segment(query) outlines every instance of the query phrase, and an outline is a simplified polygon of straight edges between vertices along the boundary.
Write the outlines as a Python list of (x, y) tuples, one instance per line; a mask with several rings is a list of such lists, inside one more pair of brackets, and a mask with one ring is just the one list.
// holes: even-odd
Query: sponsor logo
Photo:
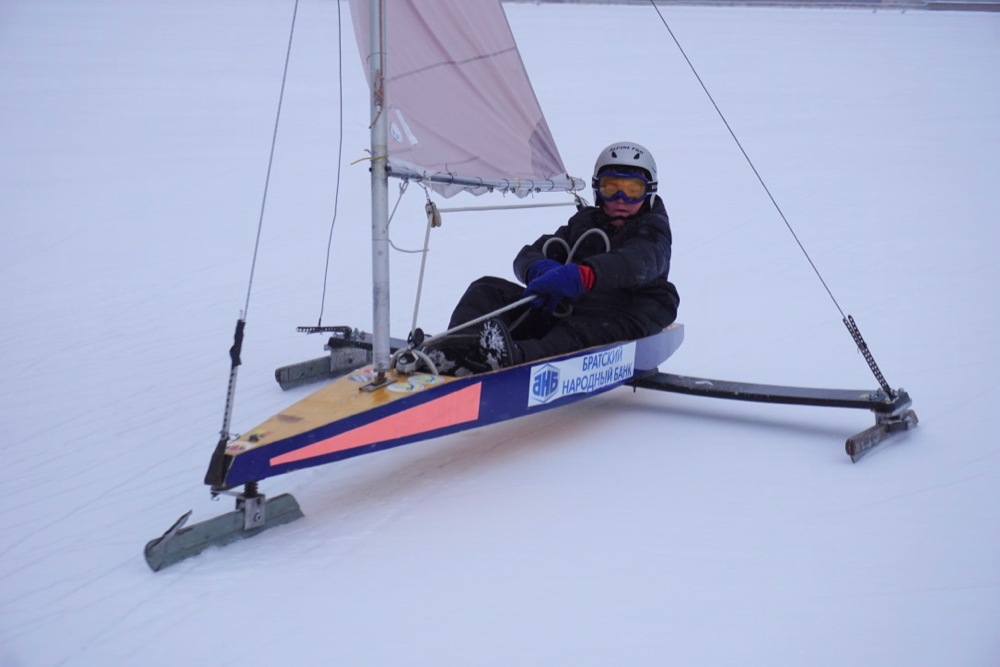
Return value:
[(369, 367), (360, 370), (353, 373), (349, 376), (349, 380), (356, 382), (371, 382), (375, 377), (375, 373), (373, 369)]
[(390, 391), (400, 393), (410, 393), (422, 390), (424, 385), (406, 381), (401, 381), (388, 385), (387, 389)]
[(433, 375), (425, 374), (411, 376), (406, 380), (402, 380), (392, 384), (387, 387), (388, 390), (393, 392), (410, 393), (420, 391), (427, 385), (442, 383), (442, 378)]
[[(405, 133), (407, 140), (412, 147), (419, 143), (417, 138), (413, 133), (410, 127), (400, 109), (395, 109), (395, 114), (402, 128), (402, 132)], [(393, 135), (397, 142), (402, 142), (402, 137), (396, 135), (400, 133), (400, 128), (393, 122), (391, 126), (393, 130)]]
[(442, 382), (442, 378), (428, 374), (420, 374), (408, 377), (411, 383), (424, 385), (433, 384), (437, 384)]
[(529, 405), (533, 399), (538, 404), (546, 403), (555, 396), (558, 389), (559, 381), (559, 369), (549, 363), (540, 367), (536, 367), (532, 369), (531, 377)]
[(533, 367), (531, 371), (528, 394), (528, 407), (546, 404), (558, 398), (583, 393), (590, 393), (622, 383), (632, 378), (634, 371), (635, 343), (631, 342), (605, 350), (557, 362), (552, 362)]

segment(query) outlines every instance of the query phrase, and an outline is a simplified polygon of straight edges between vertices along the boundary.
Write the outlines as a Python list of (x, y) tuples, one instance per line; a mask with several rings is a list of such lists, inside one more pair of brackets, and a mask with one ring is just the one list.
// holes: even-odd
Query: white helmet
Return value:
[(594, 190), (595, 203), (600, 200), (598, 189), (598, 176), (603, 171), (607, 171), (609, 167), (620, 166), (626, 173), (631, 173), (637, 170), (642, 171), (649, 181), (647, 196), (650, 206), (655, 202), (657, 187), (657, 170), (655, 162), (650, 152), (639, 143), (623, 141), (612, 144), (605, 148), (599, 155), (595, 164), (592, 181), (592, 186)]

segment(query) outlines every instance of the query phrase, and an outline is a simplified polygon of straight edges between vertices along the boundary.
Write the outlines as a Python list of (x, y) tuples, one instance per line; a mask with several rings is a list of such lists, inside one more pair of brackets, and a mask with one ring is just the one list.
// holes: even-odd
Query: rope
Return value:
[[(371, 84), (373, 95), (373, 102), (378, 111), (375, 117), (371, 122), (368, 129), (371, 130), (385, 110), (385, 62), (386, 50), (384, 42), (385, 38), (385, 31), (378, 30), (379, 37), (378, 54), (380, 55), (383, 69), (373, 73)], [(378, 0), (378, 19), (384, 27), (384, 15), (385, 9), (384, 0)], [(373, 54), (369, 54), (370, 59)]]
[(411, 324), (411, 333), (416, 330), (423, 283), (425, 274), (425, 270), (429, 247), (430, 234), (432, 227), (432, 219), (429, 215), (425, 233), (424, 246), (422, 253), (421, 263), (419, 272), (413, 314)]
[(700, 85), (752, 170), (776, 210), (826, 291), (859, 349), (882, 388), (892, 398), (894, 394), (882, 374), (851, 316), (846, 315), (785, 215), (744, 148), (681, 45), (654, 0), (649, 0)]
[[(501, 314), (532, 302), (537, 297), (533, 296), (527, 296), (513, 303), (464, 323), (440, 333), (426, 338), (424, 342), (443, 337)], [(584, 233), (571, 248), (565, 240), (555, 237), (549, 238), (543, 246), (543, 255), (551, 242), (557, 242), (563, 244), (568, 250), (569, 254), (567, 262), (571, 261), (574, 254), (582, 242), (588, 235), (595, 233), (603, 237), (608, 251), (610, 251), (610, 241), (603, 231), (595, 228)], [(510, 327), (511, 331), (517, 327), (525, 318), (530, 311), (525, 311)], [(559, 316), (567, 316), (568, 312)]]
[[(597, 228), (593, 228), (585, 232), (574, 244), (571, 249), (568, 243), (564, 239), (553, 236), (546, 240), (542, 247), (542, 254), (548, 258), (548, 248), (553, 243), (561, 244), (567, 250), (567, 257), (566, 264), (571, 263), (577, 250), (587, 236), (594, 234), (598, 234), (603, 238), (605, 245), (605, 252), (610, 252), (611, 248), (610, 240), (605, 232)], [(563, 318), (572, 314), (573, 310), (572, 304), (568, 303), (564, 303), (559, 306), (566, 306), (561, 310), (552, 312), (555, 317)], [(530, 311), (526, 311), (511, 325), (510, 330), (514, 329), (526, 318)]]
[(569, 243), (561, 238), (554, 236), (546, 240), (542, 247), (542, 254), (547, 257), (549, 246), (553, 243), (557, 243), (564, 246), (567, 252), (567, 259), (565, 263), (571, 263), (574, 255), (579, 247), (586, 237), (592, 234), (597, 234), (601, 236), (605, 243), (605, 252), (610, 252), (611, 246), (610, 241), (606, 233), (596, 227), (587, 231), (570, 247)]
[[(391, 223), (403, 196), (409, 184), (409, 179), (404, 179), (400, 184), (399, 195), (395, 204), (387, 219), (387, 228)], [(389, 237), (388, 242), (391, 247), (398, 252), (409, 254), (427, 253), (426, 240), (425, 238), (425, 247), (421, 250), (412, 250), (399, 247)]]
[[(432, 228), (440, 225), (440, 212), (470, 212), (492, 210), (501, 210), (513, 208), (537, 208), (557, 206), (577, 205), (574, 203), (556, 203), (477, 207), (462, 207), (439, 209), (430, 198), (429, 189), (423, 182), (417, 182), (425, 191), (426, 202), (425, 208), (428, 220), (425, 232), (424, 247), (420, 250), (410, 250), (399, 248), (390, 240), (390, 246), (399, 252), (423, 255), (418, 277), (417, 288), (411, 325), (411, 334), (416, 331), (418, 316), (429, 246), (430, 233)], [(550, 238), (543, 247), (544, 255), (550, 242), (557, 241), (566, 246), (570, 261), (580, 243), (591, 233), (599, 233), (604, 239), (606, 247), (610, 251), (610, 240), (601, 230), (594, 229), (584, 233), (572, 248), (563, 240), (557, 237)], [(433, 336), (438, 337), (467, 327), (510, 309), (510, 306), (461, 325), (451, 330)], [(390, 223), (409, 181), (405, 179), (400, 187), (400, 196), (389, 218)], [(514, 329), (524, 320), (528, 313), (526, 310), (509, 328)], [(560, 316), (566, 316), (568, 312)]]
[(343, 100), (342, 35), (341, 2), (337, 2), (338, 36), (338, 77), (339, 99), (339, 130), (337, 168), (337, 175), (335, 189), (335, 198), (333, 216), (331, 221), (327, 247), (320, 309), (317, 326), (322, 326), (322, 320), (325, 308), (334, 227), (337, 217), (339, 202), (339, 194), (341, 179), (341, 169), (343, 146)]
[[(351, 162), (350, 165), (353, 166), (361, 162), (368, 161), (373, 161), (381, 159), (385, 159), (389, 156), (385, 155), (380, 156), (376, 156), (368, 155), (370, 156), (359, 158)], [(370, 153), (370, 149), (365, 149), (365, 151)]]

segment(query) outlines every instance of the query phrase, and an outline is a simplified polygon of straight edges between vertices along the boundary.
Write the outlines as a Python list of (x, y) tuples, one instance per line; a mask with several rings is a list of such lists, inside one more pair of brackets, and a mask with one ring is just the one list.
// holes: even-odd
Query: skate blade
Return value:
[(239, 509), (187, 527), (183, 527), (191, 512), (184, 515), (160, 537), (147, 543), (144, 552), (146, 562), (154, 572), (197, 555), (209, 547), (221, 546), (256, 535), (269, 528), (291, 522), (304, 516), (296, 500), (289, 494), (283, 494), (266, 500), (264, 504), (266, 520), (261, 526), (248, 529), (244, 527), (246, 519), (243, 511)]

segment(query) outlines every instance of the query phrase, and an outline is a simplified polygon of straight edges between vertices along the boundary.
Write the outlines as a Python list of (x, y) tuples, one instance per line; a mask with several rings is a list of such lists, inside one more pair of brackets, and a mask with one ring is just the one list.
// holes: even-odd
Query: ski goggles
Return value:
[(627, 174), (609, 171), (598, 176), (595, 186), (603, 201), (613, 201), (617, 199), (623, 199), (627, 202), (633, 204), (641, 202), (649, 194), (655, 191), (655, 184), (651, 184), (643, 175), (633, 173)]

